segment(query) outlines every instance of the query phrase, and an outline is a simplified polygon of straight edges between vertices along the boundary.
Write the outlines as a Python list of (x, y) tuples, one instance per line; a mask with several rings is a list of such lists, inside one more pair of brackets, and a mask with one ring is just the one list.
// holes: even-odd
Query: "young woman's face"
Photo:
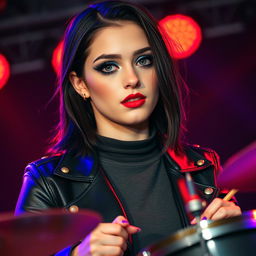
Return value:
[(117, 23), (121, 26), (113, 26), (104, 28), (96, 32), (95, 36), (89, 48), (89, 53), (84, 66), (83, 87), (80, 83), (80, 94), (90, 97), (97, 125), (98, 133), (104, 136), (117, 137), (114, 135), (123, 129), (133, 129), (138, 131), (148, 129), (148, 120), (158, 101), (158, 89), (155, 69), (153, 59), (152, 52), (144, 31), (136, 23), (125, 21)]

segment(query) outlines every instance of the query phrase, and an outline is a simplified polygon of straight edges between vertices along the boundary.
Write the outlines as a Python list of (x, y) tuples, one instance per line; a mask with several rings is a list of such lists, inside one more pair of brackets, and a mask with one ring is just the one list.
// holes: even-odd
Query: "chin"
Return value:
[(124, 125), (131, 127), (138, 128), (146, 128), (144, 127), (149, 125), (148, 124), (149, 119), (147, 118), (136, 118), (133, 120), (130, 119), (129, 122), (125, 122)]

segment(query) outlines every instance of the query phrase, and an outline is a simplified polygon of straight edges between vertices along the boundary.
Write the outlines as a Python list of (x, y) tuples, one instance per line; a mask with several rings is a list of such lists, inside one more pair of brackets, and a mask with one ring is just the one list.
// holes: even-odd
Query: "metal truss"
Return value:
[[(67, 5), (68, 1), (61, 0), (69, 7), (61, 8), (47, 9), (47, 5), (43, 11), (34, 10), (25, 15), (17, 13), (8, 17), (0, 18), (0, 52), (6, 54), (12, 64), (12, 73), (15, 74), (27, 72), (43, 68), (50, 63), (51, 54), (53, 49), (61, 38), (65, 28), (68, 19), (85, 8), (90, 1), (79, 1), (84, 3), (80, 5), (77, 0), (78, 5)], [(209, 38), (224, 36), (245, 31), (250, 21), (256, 19), (256, 5), (255, 0), (184, 0), (161, 0), (157, 1), (145, 0), (133, 1), (146, 6), (158, 20), (169, 14), (178, 13), (188, 14), (196, 19), (201, 26), (203, 30), (204, 37)]]
[[(256, 9), (255, 2), (250, 0), (216, 0), (200, 1), (191, 1), (180, 6), (180, 11), (188, 13), (193, 16), (202, 24), (204, 35), (204, 37), (209, 38), (229, 35), (243, 32), (246, 28), (251, 19), (255, 18), (256, 14)], [(254, 17), (250, 17), (254, 15)]]

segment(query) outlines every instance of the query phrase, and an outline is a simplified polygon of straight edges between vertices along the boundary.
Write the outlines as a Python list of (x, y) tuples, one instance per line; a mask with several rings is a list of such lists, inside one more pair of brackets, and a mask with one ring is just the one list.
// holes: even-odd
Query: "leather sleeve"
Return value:
[(22, 187), (19, 196), (15, 211), (15, 215), (19, 215), (25, 212), (35, 212), (45, 210), (51, 208), (56, 208), (50, 188), (45, 179), (41, 174), (40, 176), (40, 171), (38, 167), (34, 164), (29, 164), (25, 170), (25, 174), (24, 174)]
[[(21, 190), (16, 207), (15, 211), (15, 215), (19, 215), (26, 212), (36, 212), (49, 209), (50, 208), (56, 207), (53, 202), (53, 198), (51, 195), (51, 189), (42, 175), (40, 175), (40, 171), (38, 167), (34, 164), (29, 164), (25, 170), (25, 173), (23, 177), (23, 182)], [(67, 247), (53, 255), (57, 256), (71, 256), (72, 251), (74, 247), (80, 243), (80, 241), (72, 246)]]

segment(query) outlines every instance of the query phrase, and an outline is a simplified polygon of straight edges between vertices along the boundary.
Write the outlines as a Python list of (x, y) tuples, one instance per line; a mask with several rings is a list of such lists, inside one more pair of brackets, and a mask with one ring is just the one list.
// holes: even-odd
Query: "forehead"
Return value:
[(103, 28), (96, 32), (94, 36), (90, 46), (88, 49), (89, 55), (88, 53), (88, 58), (96, 55), (105, 54), (116, 53), (125, 55), (126, 53), (128, 54), (141, 48), (149, 46), (149, 44), (145, 33), (141, 27), (134, 22), (126, 21), (120, 21), (115, 25)]

